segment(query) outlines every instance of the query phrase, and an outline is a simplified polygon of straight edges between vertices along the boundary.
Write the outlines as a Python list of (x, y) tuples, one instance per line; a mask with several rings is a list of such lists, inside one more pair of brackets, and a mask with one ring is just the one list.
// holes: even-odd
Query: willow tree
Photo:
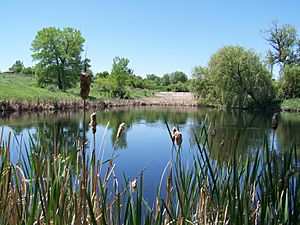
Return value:
[(81, 53), (83, 52), (83, 44), (85, 40), (81, 35), (80, 31), (69, 27), (62, 29), (51, 27), (44, 28), (37, 33), (32, 43), (32, 52), (33, 50), (32, 58), (39, 63), (37, 63), (35, 69), (37, 79), (40, 86), (45, 86), (50, 84), (55, 85), (61, 90), (63, 90), (75, 86), (79, 78), (82, 67)]
[[(263, 107), (271, 103), (275, 95), (275, 91), (271, 77), (271, 75), (261, 61), (258, 55), (254, 52), (250, 50), (246, 50), (240, 46), (227, 46), (218, 50), (210, 59), (207, 68), (202, 68), (196, 67), (195, 72), (196, 77), (193, 82), (197, 86), (193, 89), (200, 93), (197, 95), (204, 97), (209, 96), (210, 101), (231, 107), (231, 106), (240, 107), (245, 107), (250, 105), (254, 105), (257, 107)], [(197, 85), (201, 85), (198, 88)]]

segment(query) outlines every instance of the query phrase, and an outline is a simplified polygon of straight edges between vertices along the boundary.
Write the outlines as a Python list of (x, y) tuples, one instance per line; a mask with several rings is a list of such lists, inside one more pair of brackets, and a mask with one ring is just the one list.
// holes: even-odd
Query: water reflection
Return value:
[[(170, 149), (170, 140), (164, 118), (165, 117), (170, 127), (177, 126), (183, 134), (184, 144), (185, 149), (195, 148), (196, 143), (194, 138), (194, 134), (200, 138), (201, 126), (204, 122), (209, 129), (215, 128), (216, 134), (213, 138), (209, 136), (209, 143), (213, 146), (210, 150), (210, 157), (219, 161), (220, 163), (228, 161), (232, 155), (230, 152), (230, 146), (237, 143), (235, 137), (240, 134), (238, 145), (238, 154), (254, 152), (263, 144), (263, 137), (272, 138), (271, 122), (272, 112), (251, 111), (223, 110), (202, 108), (150, 107), (139, 107), (137, 108), (119, 108), (101, 111), (97, 112), (97, 119), (98, 123), (97, 132), (97, 145), (100, 146), (100, 139), (104, 132), (105, 125), (109, 122), (109, 126), (108, 133), (106, 137), (106, 147), (109, 153), (112, 148), (119, 149), (126, 149), (137, 154), (131, 157), (146, 158), (149, 152), (151, 156), (159, 158), (163, 155), (169, 157), (168, 149)], [(0, 126), (5, 127), (6, 133), (11, 129), (17, 135), (24, 135), (25, 140), (27, 136), (28, 130), (34, 133), (43, 132), (50, 141), (46, 143), (50, 149), (54, 149), (54, 140), (51, 135), (56, 137), (58, 144), (58, 149), (63, 146), (63, 138), (67, 137), (69, 141), (65, 144), (69, 145), (70, 149), (76, 139), (83, 136), (83, 126), (85, 126), (87, 131), (87, 137), (91, 140), (91, 131), (89, 131), (88, 120), (83, 124), (81, 114), (72, 112), (58, 113), (47, 113), (10, 114), (5, 114), (0, 117)], [(293, 143), (300, 147), (300, 138), (298, 134), (300, 133), (300, 114), (294, 113), (281, 113), (280, 122), (275, 136), (276, 146), (277, 150), (283, 151)], [(123, 134), (120, 138), (116, 138), (118, 128), (121, 122), (126, 122), (126, 128)], [(120, 160), (124, 163), (128, 162)]]

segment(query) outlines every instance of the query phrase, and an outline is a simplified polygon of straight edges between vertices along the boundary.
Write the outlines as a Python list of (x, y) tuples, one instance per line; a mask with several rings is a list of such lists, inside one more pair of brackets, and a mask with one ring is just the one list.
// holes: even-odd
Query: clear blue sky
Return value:
[(32, 66), (36, 63), (31, 60), (31, 43), (39, 29), (51, 26), (62, 28), (69, 26), (80, 30), (86, 41), (84, 45), (88, 47), (88, 56), (91, 60), (92, 69), (95, 73), (106, 70), (111, 71), (112, 59), (116, 56), (125, 57), (130, 60), (129, 66), (134, 69), (135, 74), (143, 76), (152, 73), (159, 75), (176, 71), (182, 71), (190, 75), (193, 67), (198, 65), (205, 66), (212, 54), (225, 45), (240, 45), (248, 49), (252, 49), (264, 56), (269, 47), (261, 36), (261, 31), (267, 28), (274, 20), (278, 20), (280, 25), (288, 23), (295, 26), (300, 33), (300, 0), (250, 0), (246, 1), (238, 0), (143, 0), (59, 0), (44, 1), (40, 0), (0, 0), (0, 71), (6, 70), (17, 60), (21, 60), (27, 66)]

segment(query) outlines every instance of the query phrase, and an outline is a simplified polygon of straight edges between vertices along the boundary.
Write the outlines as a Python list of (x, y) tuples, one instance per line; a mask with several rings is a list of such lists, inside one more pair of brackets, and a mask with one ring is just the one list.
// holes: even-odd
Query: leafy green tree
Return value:
[(300, 66), (291, 66), (289, 65), (284, 68), (284, 76), (280, 79), (279, 84), (279, 97), (286, 98), (300, 98)]
[(163, 86), (167, 86), (171, 84), (170, 77), (170, 75), (168, 74), (164, 74), (161, 79), (161, 85)]
[(133, 69), (132, 69), (128, 67), (129, 61), (129, 59), (125, 58), (116, 57), (113, 59), (113, 63), (110, 77), (111, 81), (114, 85), (113, 84), (113, 89), (112, 91), (114, 96), (117, 97), (124, 98), (126, 93), (126, 86), (128, 83), (129, 79), (133, 74)]
[(144, 82), (142, 77), (140, 76), (133, 75), (130, 77), (129, 84), (130, 86), (134, 88), (138, 88), (143, 89), (144, 87)]
[(191, 85), (191, 91), (195, 93), (196, 97), (201, 100), (202, 103), (206, 104), (210, 103), (214, 101), (218, 98), (217, 95), (217, 89), (213, 81), (210, 71), (207, 67), (196, 66), (192, 74)]
[(188, 78), (186, 74), (180, 71), (176, 71), (172, 73), (171, 72), (170, 78), (170, 82), (173, 84), (175, 84), (180, 81), (182, 83), (184, 83), (188, 81)]
[(199, 68), (197, 72), (198, 80), (193, 82), (200, 85), (197, 90), (199, 96), (204, 96), (206, 95), (213, 99), (218, 103), (231, 107), (231, 106), (242, 107), (253, 105), (259, 107), (263, 107), (271, 103), (275, 96), (275, 91), (271, 76), (266, 67), (262, 64), (258, 55), (250, 50), (246, 50), (240, 46), (227, 46), (218, 50), (211, 58), (207, 68)]
[(10, 67), (9, 70), (14, 72), (15, 73), (21, 73), (21, 72), (24, 67), (24, 65), (22, 61), (18, 60), (12, 65), (11, 69)]
[(34, 68), (30, 67), (24, 67), (22, 70), (22, 74), (29, 75), (34, 75), (35, 73), (35, 72)]
[(146, 80), (151, 80), (155, 82), (157, 86), (159, 86), (161, 82), (161, 78), (158, 76), (154, 74), (147, 74), (146, 76)]
[(183, 82), (179, 81), (175, 84), (172, 84), (170, 85), (171, 91), (178, 92), (187, 92), (189, 91), (188, 87), (186, 83), (181, 83)]
[(144, 82), (144, 86), (146, 89), (153, 90), (158, 89), (158, 87), (157, 83), (153, 80), (146, 79)]
[(95, 75), (95, 77), (104, 78), (106, 78), (110, 75), (108, 71), (102, 71), (104, 72), (100, 72)]
[(264, 38), (267, 42), (272, 48), (272, 49), (268, 51), (267, 56), (267, 61), (272, 69), (274, 65), (279, 65), (282, 73), (284, 66), (292, 64), (298, 61), (299, 63), (299, 46), (300, 42), (297, 39), (297, 31), (295, 27), (291, 25), (287, 24), (280, 27), (277, 21), (274, 21), (270, 27), (263, 32)]
[(57, 85), (60, 90), (63, 90), (75, 86), (80, 77), (80, 73), (83, 68), (83, 63), (81, 59), (81, 55), (83, 48), (84, 39), (81, 35), (81, 31), (68, 27), (62, 30), (54, 27), (47, 27), (49, 28), (44, 28), (37, 33), (32, 43), (33, 59), (38, 62), (35, 68), (36, 75), (39, 85), (43, 86), (51, 84)]

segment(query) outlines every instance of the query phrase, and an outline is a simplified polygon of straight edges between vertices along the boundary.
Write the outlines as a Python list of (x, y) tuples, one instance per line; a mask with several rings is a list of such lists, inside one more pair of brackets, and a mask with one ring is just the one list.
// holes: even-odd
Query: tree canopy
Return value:
[(83, 67), (83, 63), (81, 59), (81, 55), (83, 48), (84, 39), (81, 35), (80, 31), (69, 27), (62, 29), (51, 27), (44, 28), (37, 33), (32, 43), (33, 59), (38, 62), (35, 68), (35, 72), (40, 86), (50, 85), (48, 84), (56, 85), (61, 90), (75, 86), (80, 76), (80, 72)]
[(281, 73), (286, 65), (293, 64), (299, 61), (299, 47), (300, 43), (297, 39), (297, 31), (294, 25), (286, 24), (282, 26), (279, 26), (278, 22), (274, 21), (270, 27), (263, 32), (264, 38), (271, 47), (267, 54), (267, 61), (271, 67), (278, 64), (281, 68)]
[(262, 64), (258, 55), (250, 50), (246, 50), (240, 46), (227, 46), (220, 49), (211, 57), (207, 68), (197, 67), (195, 69), (193, 83), (193, 89), (197, 91), (198, 96), (204, 99), (211, 98), (209, 99), (214, 99), (221, 104), (229, 106), (244, 107), (253, 104), (256, 106), (261, 107), (271, 102), (275, 96), (275, 90), (273, 86), (271, 76), (266, 67)]
[(17, 61), (9, 68), (9, 70), (14, 72), (15, 73), (19, 73), (23, 70), (24, 66), (23, 62), (19, 60), (15, 60)]

